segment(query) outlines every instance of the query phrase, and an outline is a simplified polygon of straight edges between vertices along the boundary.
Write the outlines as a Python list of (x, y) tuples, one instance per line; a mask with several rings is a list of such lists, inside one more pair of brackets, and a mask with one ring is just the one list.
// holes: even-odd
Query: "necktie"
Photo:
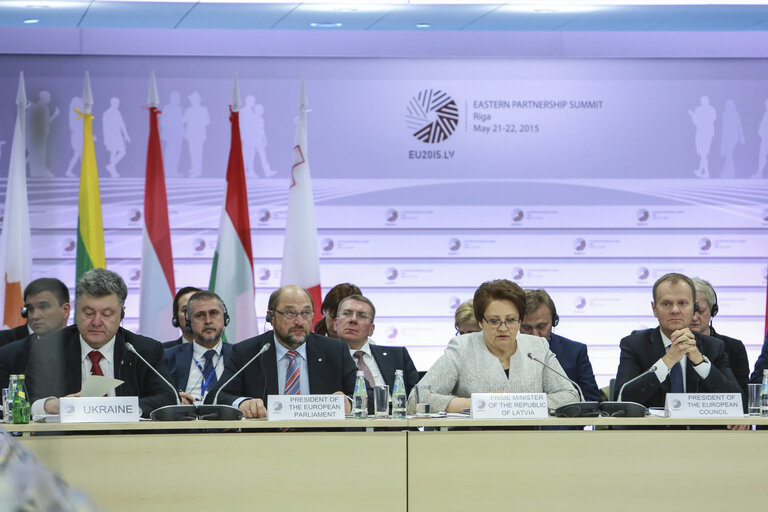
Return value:
[(103, 357), (102, 353), (98, 351), (92, 351), (88, 354), (88, 358), (91, 360), (92, 366), (91, 371), (91, 375), (95, 375), (102, 376), (104, 375), (100, 366), (100, 361)]
[(296, 395), (301, 394), (300, 385), (300, 371), (298, 358), (299, 354), (295, 351), (291, 350), (287, 352), (287, 356), (289, 359), (289, 363), (286, 374), (285, 386), (285, 390), (284, 394), (289, 395)]
[(682, 366), (679, 362), (674, 365), (670, 371), (670, 393), (683, 393), (684, 391), (682, 371)]
[(373, 376), (371, 371), (367, 364), (364, 361), (363, 357), (365, 353), (359, 350), (354, 353), (354, 356), (357, 360), (357, 367), (359, 371), (362, 371), (366, 380), (371, 387), (375, 385)]
[(204, 389), (213, 389), (217, 383), (217, 379), (214, 365), (213, 364), (213, 360), (216, 355), (216, 350), (210, 349), (204, 353), (205, 362), (203, 370), (203, 381)]

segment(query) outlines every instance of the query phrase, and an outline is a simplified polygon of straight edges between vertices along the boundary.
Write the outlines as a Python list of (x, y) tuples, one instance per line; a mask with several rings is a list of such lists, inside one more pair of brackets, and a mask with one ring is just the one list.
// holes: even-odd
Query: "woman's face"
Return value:
[(508, 300), (493, 300), (487, 306), (484, 313), (483, 318), (479, 319), (479, 324), (482, 329), (484, 341), (492, 353), (508, 353), (515, 347), (516, 339), (519, 330), (520, 322), (520, 315), (514, 303)]
[(336, 316), (336, 311), (327, 310), (323, 313), (326, 313), (324, 317), (328, 334), (328, 336), (334, 338), (338, 338), (337, 333), (334, 327)]

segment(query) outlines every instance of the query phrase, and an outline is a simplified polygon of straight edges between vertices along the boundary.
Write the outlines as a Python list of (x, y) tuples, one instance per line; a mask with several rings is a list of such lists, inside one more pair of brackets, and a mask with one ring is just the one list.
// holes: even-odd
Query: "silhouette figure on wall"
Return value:
[(277, 172), (272, 170), (266, 156), (265, 150), (267, 143), (263, 116), (264, 108), (262, 104), (255, 104), (255, 100), (254, 96), (250, 95), (245, 98), (245, 105), (240, 111), (240, 123), (243, 151), (245, 171), (247, 175), (256, 177), (255, 164), (255, 158), (257, 151), (259, 155), (260, 164), (265, 177), (273, 176)]
[(210, 123), (210, 120), (207, 108), (201, 105), (201, 97), (198, 92), (193, 92), (189, 97), (190, 105), (185, 111), (183, 116), (184, 128), (184, 135), (188, 146), (191, 163), (190, 169), (188, 173), (190, 177), (198, 177), (202, 175), (203, 148), (206, 139), (207, 127)]
[(181, 105), (181, 97), (178, 91), (172, 91), (170, 95), (170, 103), (166, 105), (162, 108), (162, 116), (160, 116), (160, 125), (161, 137), (165, 144), (165, 149), (163, 153), (166, 177), (180, 177), (179, 166), (184, 136), (184, 111)]
[(83, 147), (83, 123), (78, 119), (78, 115), (75, 109), (83, 112), (83, 106), (82, 97), (76, 96), (70, 101), (68, 113), (68, 120), (70, 132), (70, 144), (73, 153), (64, 176), (71, 177), (76, 177), (74, 170), (77, 163), (81, 160)]
[(764, 104), (766, 109), (760, 123), (758, 133), (761, 140), (759, 151), (758, 166), (757, 172), (751, 178), (762, 178), (765, 166), (768, 159), (768, 99), (766, 99)]
[(725, 159), (723, 169), (720, 176), (723, 178), (734, 178), (736, 174), (734, 159), (734, 152), (737, 144), (744, 144), (745, 140), (744, 137), (742, 124), (739, 113), (733, 100), (730, 99), (726, 101), (723, 113), (721, 140), (721, 154)]
[(695, 140), (696, 151), (700, 159), (699, 168), (693, 172), (697, 177), (704, 178), (709, 178), (708, 157), (710, 151), (715, 129), (715, 122), (717, 117), (716, 110), (710, 105), (708, 97), (702, 96), (700, 100), (700, 105), (693, 110), (689, 110), (689, 114), (696, 129)]
[(105, 166), (111, 177), (120, 177), (115, 166), (124, 158), (126, 151), (125, 143), (130, 141), (125, 124), (119, 109), (119, 99), (113, 96), (110, 101), (110, 106), (104, 113), (102, 117), (104, 144), (110, 156), (110, 162)]
[(28, 119), (27, 126), (27, 148), (29, 160), (30, 177), (37, 178), (53, 177), (54, 176), (48, 167), (47, 156), (50, 131), (51, 125), (61, 112), (56, 106), (52, 115), (49, 108), (51, 97), (49, 91), (40, 91), (37, 102), (31, 104), (27, 112)]

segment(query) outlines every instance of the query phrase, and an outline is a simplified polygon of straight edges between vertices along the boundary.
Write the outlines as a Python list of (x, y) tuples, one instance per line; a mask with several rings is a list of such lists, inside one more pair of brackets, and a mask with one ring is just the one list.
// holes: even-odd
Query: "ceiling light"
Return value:
[(310, 26), (316, 28), (337, 28), (342, 27), (342, 23), (338, 22), (312, 22), (311, 21)]
[(431, 26), (431, 24), (427, 23), (417, 23), (416, 26), (418, 28), (430, 28)]
[(25, 24), (34, 24), (39, 23), (39, 20), (37, 19), (26, 19), (22, 22)]

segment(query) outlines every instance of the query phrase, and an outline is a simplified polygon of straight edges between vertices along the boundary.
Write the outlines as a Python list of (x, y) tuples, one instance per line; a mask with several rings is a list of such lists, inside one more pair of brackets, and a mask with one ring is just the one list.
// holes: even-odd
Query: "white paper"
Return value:
[(101, 397), (106, 395), (124, 382), (121, 380), (103, 376), (93, 375), (89, 375), (86, 379), (80, 392), (80, 397)]

